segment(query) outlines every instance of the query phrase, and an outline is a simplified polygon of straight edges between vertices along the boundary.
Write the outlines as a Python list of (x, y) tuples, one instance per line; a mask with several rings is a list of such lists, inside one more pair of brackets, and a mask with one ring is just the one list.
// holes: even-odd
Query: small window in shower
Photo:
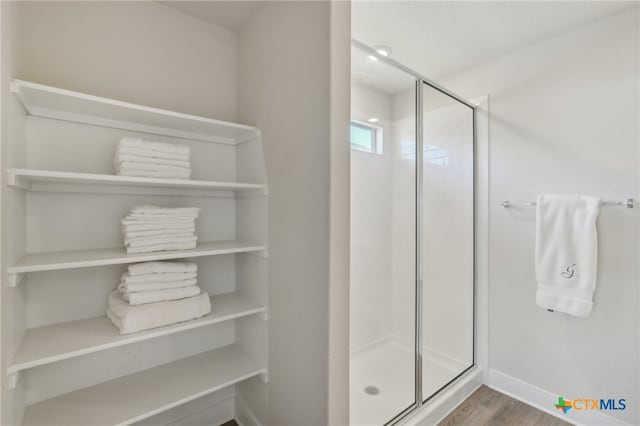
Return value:
[(350, 140), (351, 148), (357, 150), (371, 153), (382, 154), (382, 129), (379, 127), (366, 124), (354, 121), (352, 120), (350, 130)]

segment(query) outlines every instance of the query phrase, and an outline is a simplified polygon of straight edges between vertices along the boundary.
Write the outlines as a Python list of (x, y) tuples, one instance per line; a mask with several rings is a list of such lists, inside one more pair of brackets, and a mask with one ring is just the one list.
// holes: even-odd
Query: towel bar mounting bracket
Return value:
[(267, 370), (264, 370), (261, 374), (260, 372), (260, 376), (264, 384), (265, 382), (265, 384), (269, 383), (269, 375)]

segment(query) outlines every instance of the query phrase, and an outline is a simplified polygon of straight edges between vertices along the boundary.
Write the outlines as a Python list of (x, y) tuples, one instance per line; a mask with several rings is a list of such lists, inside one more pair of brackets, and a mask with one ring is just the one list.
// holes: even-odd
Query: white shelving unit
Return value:
[(54, 426), (87, 425), (98, 426), (129, 425), (225, 387), (264, 373), (264, 369), (234, 345), (231, 345), (100, 384), (32, 405), (26, 410), (23, 426)]
[[(10, 353), (4, 374), (16, 400), (27, 400), (22, 410), (23, 425), (129, 425), (235, 384), (244, 412), (258, 419), (266, 406), (267, 260), (267, 187), (260, 131), (254, 127), (153, 108), (14, 79), (11, 86), (16, 106), (12, 121), (19, 137), (11, 138), (11, 154), (2, 171), (11, 203), (3, 202), (3, 215), (13, 234), (3, 242), (8, 261), (4, 268), (3, 304), (10, 300), (15, 326), (11, 339), (3, 343), (5, 353)], [(103, 295), (118, 284), (111, 279), (118, 276), (126, 263), (173, 259), (194, 259), (200, 264), (198, 282), (211, 295), (212, 313), (198, 319), (123, 336), (104, 314), (106, 300), (87, 296), (98, 288)], [(199, 242), (195, 249), (127, 255), (124, 247), (95, 249), (90, 247), (113, 247), (113, 239), (105, 229), (119, 229), (118, 223), (100, 224), (137, 204), (160, 203), (165, 199), (170, 206), (197, 205), (202, 209), (197, 223)], [(202, 179), (187, 180), (129, 177), (105, 174), (112, 162), (104, 143), (114, 147), (120, 137), (131, 134), (189, 145), (198, 152), (199, 168), (194, 166), (194, 175)], [(152, 345), (197, 333), (211, 333), (212, 339), (197, 339), (169, 355), (141, 363), (121, 349), (134, 354), (139, 349), (153, 358)], [(96, 228), (77, 233), (75, 215), (95, 216)], [(59, 248), (41, 231), (55, 228), (59, 235), (70, 235)], [(62, 152), (31, 159), (30, 154), (48, 150), (55, 143), (63, 144)], [(69, 298), (69, 309), (41, 308), (47, 297), (56, 298), (59, 307)], [(77, 365), (79, 378), (84, 370), (91, 379), (82, 381), (65, 372)], [(208, 153), (215, 161), (210, 163), (201, 161)], [(60, 387), (52, 377), (65, 377)], [(112, 366), (91, 365), (98, 360)], [(99, 173), (86, 173), (94, 166)], [(48, 296), (37, 299), (44, 290)]]

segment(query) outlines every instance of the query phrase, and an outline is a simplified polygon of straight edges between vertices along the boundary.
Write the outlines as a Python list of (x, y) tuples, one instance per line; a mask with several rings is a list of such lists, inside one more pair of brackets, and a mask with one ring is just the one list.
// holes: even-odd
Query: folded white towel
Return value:
[(135, 206), (131, 209), (130, 214), (154, 215), (177, 216), (181, 216), (198, 217), (201, 208), (193, 207), (163, 207), (151, 205), (138, 205), (140, 206)]
[(154, 223), (139, 221), (127, 221), (123, 219), (123, 228), (122, 226), (123, 233), (147, 231), (168, 230), (195, 232), (195, 225), (194, 221), (164, 222), (152, 222)]
[(170, 236), (161, 236), (157, 237), (150, 237), (125, 240), (126, 246), (132, 248), (154, 246), (165, 244), (172, 244), (193, 243), (195, 244), (197, 240), (197, 236), (180, 237)]
[(123, 154), (117, 151), (114, 160), (114, 166), (118, 167), (117, 166), (122, 163), (129, 162), (137, 163), (160, 164), (179, 167), (190, 169), (192, 164), (186, 160), (180, 160), (160, 158), (146, 156), (127, 154)]
[(128, 272), (124, 272), (121, 276), (121, 283), (131, 284), (132, 283), (156, 282), (182, 281), (197, 278), (197, 272), (179, 272), (151, 273), (132, 275)]
[(170, 289), (155, 290), (138, 292), (129, 292), (127, 291), (121, 292), (123, 299), (128, 302), (132, 306), (165, 301), (179, 300), (199, 295), (201, 292), (200, 286), (195, 285), (190, 286)]
[(210, 313), (211, 309), (210, 299), (206, 292), (202, 292), (200, 295), (179, 300), (153, 303), (135, 306), (129, 305), (122, 297), (118, 291), (113, 291), (109, 297), (107, 315), (118, 328), (122, 335), (190, 320), (201, 317)]
[(196, 273), (198, 268), (197, 264), (193, 262), (163, 261), (149, 261), (151, 262), (146, 262), (131, 264), (127, 268), (130, 276), (132, 276), (159, 273)]
[(161, 223), (184, 222), (189, 222), (193, 223), (196, 218), (191, 216), (183, 215), (176, 215), (172, 216), (164, 215), (145, 215), (131, 214), (126, 217), (122, 220), (127, 222), (126, 224), (136, 224), (145, 223), (156, 224)]
[(118, 170), (125, 169), (143, 171), (152, 171), (174, 173), (185, 173), (190, 174), (191, 170), (190, 167), (185, 167), (162, 164), (142, 163), (134, 162), (130, 162), (120, 162), (115, 165), (117, 171)]
[(124, 236), (129, 239), (142, 237), (165, 236), (185, 236), (194, 235), (195, 227), (194, 230), (189, 231), (181, 230), (170, 230), (165, 229), (144, 231), (123, 231)]
[(182, 217), (176, 216), (165, 219), (157, 216), (144, 218), (138, 217), (133, 217), (130, 215), (123, 219), (122, 222), (123, 225), (156, 224), (161, 224), (184, 223), (190, 223), (194, 224), (194, 217)]
[(155, 158), (159, 158), (175, 160), (182, 161), (189, 161), (189, 155), (149, 150), (123, 146), (119, 146), (116, 152), (120, 155), (132, 155)]
[(121, 168), (117, 169), (118, 176), (141, 177), (152, 178), (165, 179), (188, 180), (190, 177), (190, 172), (179, 172), (157, 171), (144, 170), (125, 168)]
[(190, 146), (159, 142), (147, 141), (140, 138), (132, 137), (123, 137), (120, 141), (119, 146), (124, 147), (131, 147), (140, 149), (144, 149), (156, 151), (189, 155), (190, 153)]
[(189, 233), (173, 234), (164, 234), (148, 236), (130, 236), (125, 233), (124, 238), (125, 245), (130, 246), (134, 246), (151, 245), (159, 243), (163, 243), (168, 241), (173, 242), (178, 242), (189, 241), (193, 238), (196, 238), (193, 232)]
[(197, 279), (192, 279), (173, 281), (142, 282), (126, 283), (122, 282), (118, 285), (118, 290), (122, 292), (141, 292), (155, 290), (159, 290), (177, 288), (192, 286), (197, 284)]
[(191, 242), (175, 243), (170, 243), (154, 245), (150, 246), (132, 247), (127, 247), (127, 254), (145, 253), (163, 251), (185, 250), (194, 249), (197, 245), (196, 241)]
[(583, 317), (589, 316), (593, 306), (592, 297), (596, 284), (597, 262), (597, 235), (596, 222), (599, 212), (600, 198), (590, 196), (545, 194), (538, 196), (537, 204), (535, 266), (537, 286), (536, 303), (542, 308)]

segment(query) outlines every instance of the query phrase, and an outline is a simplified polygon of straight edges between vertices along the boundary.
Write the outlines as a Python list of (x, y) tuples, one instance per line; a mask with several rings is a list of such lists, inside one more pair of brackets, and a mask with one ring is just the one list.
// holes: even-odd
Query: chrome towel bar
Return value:
[[(624, 201), (603, 201), (600, 205), (607, 206), (622, 206), (628, 208), (635, 208), (635, 202), (633, 198), (629, 198)], [(512, 203), (507, 200), (502, 203), (502, 207), (506, 208), (517, 207), (531, 207), (536, 206), (537, 202), (523, 203)]]

